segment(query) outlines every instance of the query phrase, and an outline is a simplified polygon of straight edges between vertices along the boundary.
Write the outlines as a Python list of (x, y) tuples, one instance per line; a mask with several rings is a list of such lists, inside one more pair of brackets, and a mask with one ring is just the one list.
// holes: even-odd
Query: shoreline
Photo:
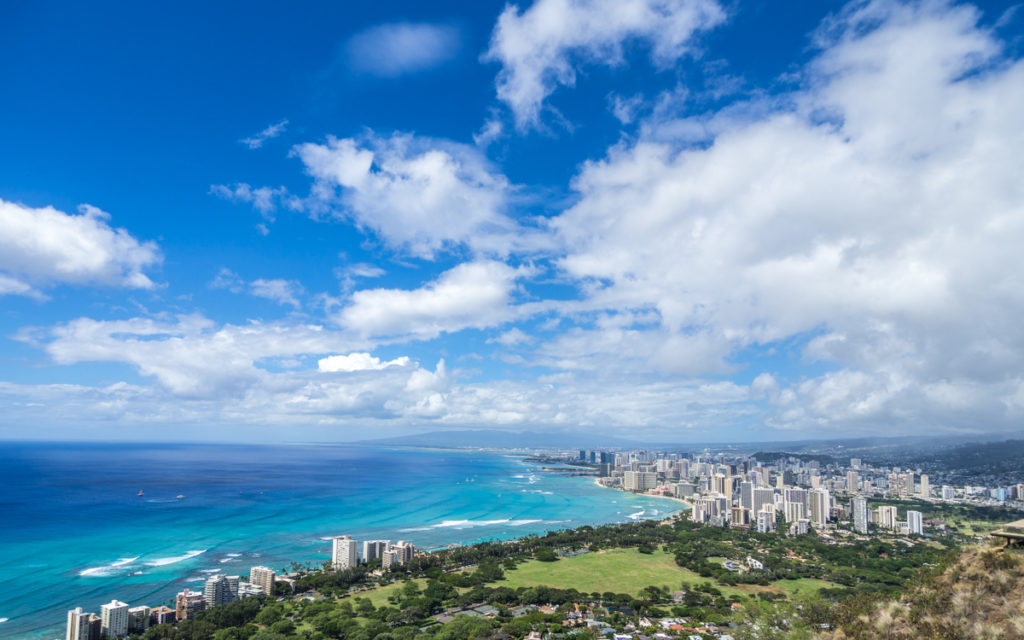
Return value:
[[(604, 489), (612, 490), (631, 495), (649, 498), (657, 498), (670, 500), (682, 504), (688, 509), (692, 508), (691, 504), (685, 500), (677, 497), (658, 494), (638, 493), (629, 492), (620, 488), (608, 486), (600, 482), (600, 478), (595, 478), (593, 484)], [(659, 519), (660, 522), (672, 520), (681, 515), (685, 509), (678, 512)]]
[[(573, 474), (579, 467), (566, 466), (565, 470), (542, 472), (543, 463), (527, 459), (535, 454), (525, 452), (471, 451), (451, 451), (460, 458), (496, 458), (519, 463), (490, 465), (498, 475), (525, 473), (512, 468), (532, 467), (538, 477), (543, 478), (540, 488), (548, 489), (569, 501), (555, 513), (546, 498), (523, 502), (539, 509), (536, 516), (504, 515), (504, 500), (495, 501), (493, 495), (483, 496), (490, 504), (480, 507), (485, 513), (468, 515), (446, 513), (419, 526), (431, 528), (429, 532), (400, 531), (397, 527), (386, 532), (368, 531), (359, 533), (368, 539), (397, 536), (415, 540), (421, 536), (422, 550), (440, 551), (452, 545), (469, 546), (485, 541), (510, 542), (550, 531), (573, 529), (583, 526), (617, 525), (646, 520), (657, 522), (671, 521), (679, 512), (635, 518), (627, 517), (641, 508), (658, 509), (655, 505), (616, 501), (612, 494), (591, 491), (585, 476)], [(134, 604), (147, 603), (151, 606), (164, 600), (185, 587), (195, 590), (214, 568), (225, 574), (239, 574), (244, 581), (252, 565), (263, 564), (278, 570), (294, 561), (301, 565), (311, 562), (314, 568), (331, 556), (323, 554), (326, 545), (321, 539), (308, 544), (305, 539), (349, 531), (345, 526), (333, 526), (322, 533), (320, 528), (304, 530), (295, 536), (298, 541), (284, 545), (276, 542), (269, 547), (219, 539), (215, 542), (203, 538), (193, 546), (184, 545), (182, 549), (202, 549), (210, 551), (199, 559), (188, 558), (176, 567), (142, 567), (147, 577), (138, 578), (113, 572), (109, 575), (82, 576), (79, 569), (95, 567), (122, 557), (112, 552), (65, 565), (76, 574), (71, 579), (73, 588), (66, 594), (68, 608), (75, 605), (88, 605), (99, 596), (85, 593), (85, 589), (104, 592), (104, 602), (114, 597)], [(12, 615), (0, 627), (20, 640), (47, 640), (62, 634), (62, 624), (50, 624), (62, 618), (66, 609), (55, 600), (46, 604), (50, 612)], [(123, 555), (144, 555), (137, 565), (162, 555), (155, 548), (145, 553), (141, 550)], [(245, 558), (225, 564), (222, 557), (228, 552), (244, 552)], [(517, 518), (535, 517), (544, 520), (535, 524), (519, 524)], [(537, 488), (514, 480), (516, 488), (541, 493)], [(454, 527), (447, 521), (467, 519), (466, 527)], [(163, 555), (174, 556), (185, 554), (169, 548)], [(451, 490), (476, 492), (471, 485)], [(54, 583), (48, 580), (38, 580), (41, 586), (48, 588)], [(497, 523), (503, 517), (513, 519), (513, 524)], [(425, 454), (449, 453), (430, 448)], [(142, 590), (157, 592), (155, 596), (142, 595)], [(668, 497), (633, 494), (640, 498)], [(462, 472), (453, 474), (452, 478), (461, 480)], [(254, 485), (246, 489), (251, 493), (260, 487)], [(494, 485), (494, 491), (505, 491), (498, 485)], [(511, 503), (518, 508), (520, 497)], [(507, 493), (506, 500), (519, 494)], [(396, 449), (391, 447), (373, 447), (379, 449)], [(353, 522), (353, 529), (363, 527)], [(495, 514), (486, 513), (487, 509), (495, 510)], [(290, 568), (278, 574), (288, 574)], [(260, 503), (271, 501), (269, 496)], [(406, 448), (418, 452), (420, 448)]]

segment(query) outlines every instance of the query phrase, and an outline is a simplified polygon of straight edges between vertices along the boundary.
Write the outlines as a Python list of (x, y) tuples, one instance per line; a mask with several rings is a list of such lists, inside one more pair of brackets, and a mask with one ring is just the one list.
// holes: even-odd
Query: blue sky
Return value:
[(348, 440), (429, 430), (485, 427), (595, 432), (654, 441), (718, 441), (1019, 430), (1024, 411), (1024, 281), (1019, 247), (1024, 238), (1023, 14), (1013, 2), (726, 3), (715, 0), (539, 0), (519, 3), (362, 3), (137, 6), (34, 3), (0, 9), (0, 408), (0, 438), (75, 439)]

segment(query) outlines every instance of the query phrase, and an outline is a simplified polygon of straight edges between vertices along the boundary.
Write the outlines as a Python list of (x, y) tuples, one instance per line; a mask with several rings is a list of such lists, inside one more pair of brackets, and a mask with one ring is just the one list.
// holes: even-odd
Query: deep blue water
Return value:
[(199, 588), (206, 575), (219, 571), (246, 576), (251, 566), (262, 564), (280, 570), (293, 561), (318, 563), (330, 558), (329, 536), (348, 534), (361, 539), (407, 539), (422, 549), (449, 543), (513, 537), (560, 528), (666, 515), (680, 506), (672, 501), (638, 497), (597, 487), (591, 479), (547, 473), (518, 457), (494, 454), (331, 446), (0, 443), (0, 620), (0, 638), (35, 640), (62, 637), (66, 610), (79, 606), (98, 614), (100, 604), (116, 598), (134, 605), (163, 605), (184, 587)]

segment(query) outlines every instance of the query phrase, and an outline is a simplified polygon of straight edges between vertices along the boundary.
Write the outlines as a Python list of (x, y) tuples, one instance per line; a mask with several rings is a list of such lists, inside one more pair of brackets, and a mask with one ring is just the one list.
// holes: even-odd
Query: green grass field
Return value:
[[(359, 591), (351, 594), (351, 597), (358, 598), (368, 598), (375, 607), (392, 606), (388, 601), (388, 598), (391, 594), (401, 590), (403, 586), (403, 582), (397, 582), (391, 584), (363, 591)], [(421, 589), (425, 586), (426, 580), (421, 578), (414, 580)]]
[[(710, 581), (690, 570), (676, 565), (674, 557), (659, 549), (651, 554), (641, 554), (635, 549), (614, 549), (585, 554), (548, 563), (532, 560), (519, 566), (516, 570), (505, 572), (506, 579), (496, 584), (513, 588), (543, 585), (565, 589), (574, 589), (585, 593), (610, 591), (635, 595), (648, 586), (667, 586), (671, 592), (686, 584), (691, 585)], [(730, 586), (722, 584), (715, 584), (726, 596), (750, 596), (762, 592), (806, 593), (838, 585), (827, 581), (814, 579), (779, 580), (771, 586), (747, 585)]]
[(778, 587), (790, 595), (795, 595), (799, 593), (807, 594), (816, 593), (822, 589), (839, 587), (838, 584), (829, 581), (813, 578), (798, 578), (800, 579), (783, 580), (779, 580), (773, 583), (774, 586)]
[(530, 560), (514, 570), (505, 572), (506, 579), (497, 584), (513, 588), (542, 585), (566, 589), (574, 588), (582, 592), (611, 592), (636, 594), (645, 587), (665, 585), (674, 590), (679, 588), (682, 580), (699, 581), (700, 576), (676, 565), (673, 557), (659, 549), (651, 554), (641, 554), (635, 549), (614, 549), (585, 554), (548, 563)]

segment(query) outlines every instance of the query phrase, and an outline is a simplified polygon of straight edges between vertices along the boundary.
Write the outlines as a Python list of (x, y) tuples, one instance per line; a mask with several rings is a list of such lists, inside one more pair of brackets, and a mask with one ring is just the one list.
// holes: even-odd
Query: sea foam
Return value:
[(173, 564), (184, 561), (202, 554), (207, 550), (196, 550), (188, 551), (186, 554), (179, 556), (160, 558), (143, 564), (153, 567), (159, 567)]
[(117, 572), (120, 568), (130, 564), (138, 559), (141, 556), (136, 556), (129, 558), (122, 558), (108, 565), (97, 567), (88, 568), (79, 572), (79, 576), (87, 576), (98, 577), (109, 576)]

